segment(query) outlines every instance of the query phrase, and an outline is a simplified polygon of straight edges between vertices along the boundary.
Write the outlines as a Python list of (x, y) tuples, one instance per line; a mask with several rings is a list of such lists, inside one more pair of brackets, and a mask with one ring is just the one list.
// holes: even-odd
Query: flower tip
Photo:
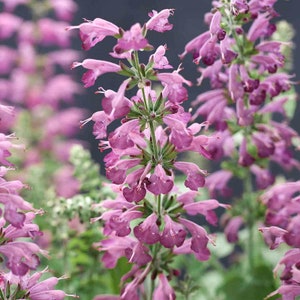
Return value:
[(71, 69), (73, 69), (83, 64), (79, 62), (73, 62), (71, 66)]

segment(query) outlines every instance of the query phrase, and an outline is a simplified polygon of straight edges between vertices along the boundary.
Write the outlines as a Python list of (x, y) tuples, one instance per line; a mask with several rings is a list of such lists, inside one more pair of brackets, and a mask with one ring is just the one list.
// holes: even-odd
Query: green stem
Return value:
[(253, 197), (253, 188), (251, 179), (251, 175), (250, 171), (249, 171), (245, 179), (244, 184), (244, 191), (246, 204), (247, 214), (246, 218), (248, 235), (247, 247), (248, 261), (250, 269), (253, 269), (254, 265), (255, 254), (254, 235), (255, 212), (255, 202), (254, 204), (255, 199)]

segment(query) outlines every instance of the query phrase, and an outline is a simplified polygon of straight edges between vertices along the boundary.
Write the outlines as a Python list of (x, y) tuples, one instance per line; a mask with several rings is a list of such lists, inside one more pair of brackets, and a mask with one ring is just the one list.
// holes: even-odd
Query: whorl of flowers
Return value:
[[(129, 273), (124, 276), (121, 291), (121, 299), (139, 299), (142, 294), (155, 295), (156, 299), (175, 299), (175, 293), (167, 281), (177, 274), (170, 264), (174, 255), (192, 253), (200, 261), (207, 260), (210, 255), (208, 244), (214, 241), (203, 227), (187, 219), (186, 215), (203, 215), (210, 224), (216, 225), (217, 217), (214, 210), (220, 206), (227, 207), (214, 199), (197, 202), (198, 189), (204, 186), (207, 173), (196, 164), (178, 160), (178, 153), (193, 151), (209, 159), (211, 155), (207, 148), (210, 138), (200, 133), (207, 124), (195, 122), (190, 126), (191, 114), (185, 111), (182, 105), (189, 97), (185, 85), (190, 86), (191, 82), (183, 78), (179, 68), (171, 73), (164, 70), (172, 68), (165, 55), (167, 45), (162, 45), (155, 49), (149, 42), (146, 35), (149, 30), (164, 32), (173, 28), (168, 19), (173, 13), (174, 9), (165, 9), (159, 12), (153, 11), (149, 14), (150, 18), (144, 25), (134, 24), (129, 30), (125, 30), (108, 21), (98, 18), (67, 29), (78, 29), (84, 50), (89, 49), (109, 36), (116, 39), (116, 43), (110, 55), (119, 61), (113, 63), (105, 60), (89, 59), (73, 63), (73, 68), (81, 66), (87, 70), (81, 79), (86, 87), (93, 86), (98, 77), (109, 72), (115, 73), (128, 77), (121, 84), (117, 92), (101, 87), (96, 93), (102, 96), (101, 104), (102, 110), (96, 112), (88, 119), (82, 122), (82, 126), (90, 121), (94, 122), (93, 133), (99, 141), (99, 151), (111, 150), (104, 158), (107, 178), (112, 182), (111, 187), (117, 195), (116, 200), (107, 199), (99, 204), (103, 211), (102, 215), (92, 221), (100, 220), (104, 222), (103, 234), (108, 237), (95, 245), (99, 250), (104, 252), (102, 260), (106, 268), (114, 268), (120, 257), (126, 257), (133, 265)], [(186, 190), (181, 192), (176, 186), (175, 179), (178, 171), (184, 174)], [(139, 51), (149, 51), (156, 50), (146, 63), (140, 62)], [(143, 283), (150, 278), (153, 282), (149, 291)], [(155, 91), (155, 81), (162, 85), (162, 92)], [(109, 126), (113, 123), (118, 125), (112, 132)], [(126, 96), (130, 91), (132, 96)]]

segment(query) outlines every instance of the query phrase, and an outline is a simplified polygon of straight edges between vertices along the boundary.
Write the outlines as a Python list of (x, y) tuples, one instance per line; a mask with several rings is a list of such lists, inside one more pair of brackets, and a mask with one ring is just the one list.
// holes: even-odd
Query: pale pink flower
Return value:
[(172, 29), (173, 27), (173, 25), (168, 22), (168, 19), (170, 15), (173, 15), (174, 11), (174, 9), (165, 9), (159, 12), (152, 10), (153, 11), (149, 13), (149, 15), (151, 18), (147, 21), (146, 26), (147, 29), (150, 30), (154, 30), (158, 32), (164, 32)]
[(118, 43), (117, 45), (120, 49), (124, 51), (133, 50), (139, 50), (144, 49), (147, 45), (148, 47), (148, 42), (146, 38), (144, 37), (142, 29), (140, 24), (136, 23), (131, 27), (129, 31), (125, 31), (120, 39), (118, 39)]
[(170, 285), (168, 280), (164, 274), (162, 273), (158, 275), (159, 281), (159, 283), (157, 287), (154, 291), (153, 295), (153, 299), (168, 300), (175, 300), (176, 298), (175, 293), (173, 289)]
[(107, 61), (91, 59), (86, 59), (81, 62), (74, 62), (72, 66), (72, 69), (76, 67), (81, 66), (89, 70), (83, 75), (82, 80), (85, 88), (92, 86), (95, 82), (97, 78), (103, 74), (110, 72), (117, 72), (121, 71), (121, 67), (118, 65)]
[(107, 36), (114, 36), (118, 34), (119, 34), (119, 27), (118, 27), (114, 24), (110, 22), (100, 18), (97, 18), (92, 21), (88, 20), (84, 20), (87, 22), (81, 24), (77, 26), (71, 26), (67, 27), (67, 30), (78, 29), (79, 29), (79, 32), (82, 43), (82, 46), (84, 50), (88, 50), (99, 42), (100, 42)]
[(160, 69), (169, 69), (173, 68), (169, 63), (169, 62), (166, 56), (165, 57), (166, 48), (167, 50), (166, 45), (160, 45), (156, 50), (154, 54), (150, 56), (149, 61), (154, 63), (153, 68)]

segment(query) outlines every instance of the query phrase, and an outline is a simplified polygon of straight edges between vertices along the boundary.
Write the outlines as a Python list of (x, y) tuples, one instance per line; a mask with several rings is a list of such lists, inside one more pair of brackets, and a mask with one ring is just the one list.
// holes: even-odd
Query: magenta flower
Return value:
[(147, 190), (148, 190), (155, 195), (163, 194), (167, 194), (172, 190), (174, 183), (174, 181), (173, 176), (168, 176), (162, 166), (162, 165), (158, 164), (155, 168), (153, 173), (148, 179), (146, 183)]
[(153, 294), (153, 298), (155, 299), (168, 300), (175, 300), (176, 298), (175, 293), (173, 289), (170, 285), (169, 282), (166, 277), (163, 273), (162, 273), (158, 275), (159, 281), (159, 283)]
[(200, 169), (196, 164), (187, 162), (175, 162), (174, 165), (175, 168), (181, 171), (187, 175), (187, 177), (185, 181), (185, 186), (191, 189), (192, 190), (197, 191), (199, 187), (203, 187), (205, 183), (205, 179), (206, 173), (205, 171)]
[(97, 18), (92, 21), (86, 20), (85, 19), (86, 23), (81, 24), (77, 26), (71, 26), (67, 27), (67, 30), (78, 29), (79, 29), (80, 38), (82, 42), (82, 46), (84, 50), (88, 50), (92, 47), (94, 47), (97, 43), (102, 41), (105, 37), (110, 36), (114, 36), (118, 34), (119, 34), (119, 27), (118, 27), (114, 24), (110, 22), (100, 18)]
[(174, 68), (170, 65), (168, 60), (165, 55), (166, 49), (166, 45), (160, 45), (156, 50), (154, 54), (150, 56), (149, 61), (152, 62), (152, 60), (154, 64), (153, 68), (160, 69), (170, 69)]
[(12, 14), (4, 12), (3, 12), (1, 13), (0, 14), (0, 29), (1, 27), (0, 34), (0, 39), (7, 39), (13, 36), (13, 35), (21, 26), (22, 22), (23, 22), (21, 18)]
[(72, 66), (72, 68), (74, 68), (80, 66), (84, 67), (85, 68), (89, 70), (83, 75), (82, 80), (84, 84), (85, 87), (89, 87), (93, 85), (98, 77), (105, 73), (112, 72), (117, 72), (121, 71), (121, 67), (120, 66), (110, 62), (106, 61), (91, 59), (86, 59), (82, 62), (74, 62)]
[(163, 96), (168, 98), (169, 101), (175, 104), (180, 104), (185, 101), (186, 101), (188, 97), (187, 91), (183, 86), (183, 84), (190, 86), (193, 84), (191, 82), (183, 78), (178, 72), (179, 71), (174, 71), (171, 73), (159, 73), (157, 76), (160, 81), (161, 81), (164, 88), (163, 92)]
[(125, 254), (128, 259), (128, 260), (130, 263), (134, 263), (141, 266), (146, 264), (150, 262), (152, 259), (152, 257), (148, 254), (149, 250), (148, 248), (144, 246), (141, 242), (137, 242), (134, 246), (133, 248), (128, 248), (125, 250)]
[(205, 229), (201, 226), (200, 226), (193, 222), (186, 219), (180, 217), (179, 219), (180, 223), (186, 227), (191, 234), (192, 235), (191, 244), (191, 250), (197, 253), (200, 253), (205, 256), (209, 256), (210, 252), (208, 248), (207, 247), (208, 242), (211, 241)]
[(153, 212), (151, 215), (146, 218), (143, 222), (134, 228), (134, 234), (140, 242), (148, 244), (153, 244), (159, 241), (160, 239), (159, 229), (157, 223), (157, 215)]
[(173, 15), (174, 11), (174, 9), (165, 9), (159, 12), (152, 10), (153, 11), (149, 13), (149, 17), (151, 17), (145, 25), (147, 30), (154, 30), (158, 32), (163, 32), (171, 30), (173, 27), (173, 25), (168, 22), (168, 19), (170, 15)]
[(166, 214), (164, 217), (164, 228), (162, 233), (161, 234), (160, 242), (164, 247), (168, 248), (172, 248), (176, 245), (178, 247), (182, 245), (185, 239), (186, 235), (186, 231), (185, 231), (183, 226), (180, 224), (174, 221)]
[(133, 239), (127, 236), (126, 237), (122, 237), (112, 236), (113, 237), (100, 241), (102, 242), (96, 243), (93, 245), (100, 251), (105, 251), (105, 252), (102, 257), (102, 263), (103, 261), (105, 267), (111, 269), (115, 267), (119, 258), (125, 256), (125, 250), (129, 248), (132, 248), (135, 243)]
[(227, 224), (224, 230), (224, 233), (229, 243), (236, 243), (238, 240), (238, 232), (240, 228), (244, 223), (244, 221), (242, 217), (238, 216), (231, 218)]
[(7, 259), (6, 266), (16, 275), (23, 276), (30, 270), (35, 270), (39, 264), (39, 259), (37, 254), (41, 253), (45, 255), (47, 253), (40, 249), (36, 244), (28, 242), (13, 241), (13, 242), (8, 243), (0, 246), (0, 253), (4, 255)]
[(139, 23), (134, 24), (129, 31), (125, 31), (122, 36), (118, 41), (117, 47), (124, 51), (133, 50), (137, 50), (144, 49), (147, 45), (148, 47), (148, 42), (146, 38), (144, 37), (141, 26)]

